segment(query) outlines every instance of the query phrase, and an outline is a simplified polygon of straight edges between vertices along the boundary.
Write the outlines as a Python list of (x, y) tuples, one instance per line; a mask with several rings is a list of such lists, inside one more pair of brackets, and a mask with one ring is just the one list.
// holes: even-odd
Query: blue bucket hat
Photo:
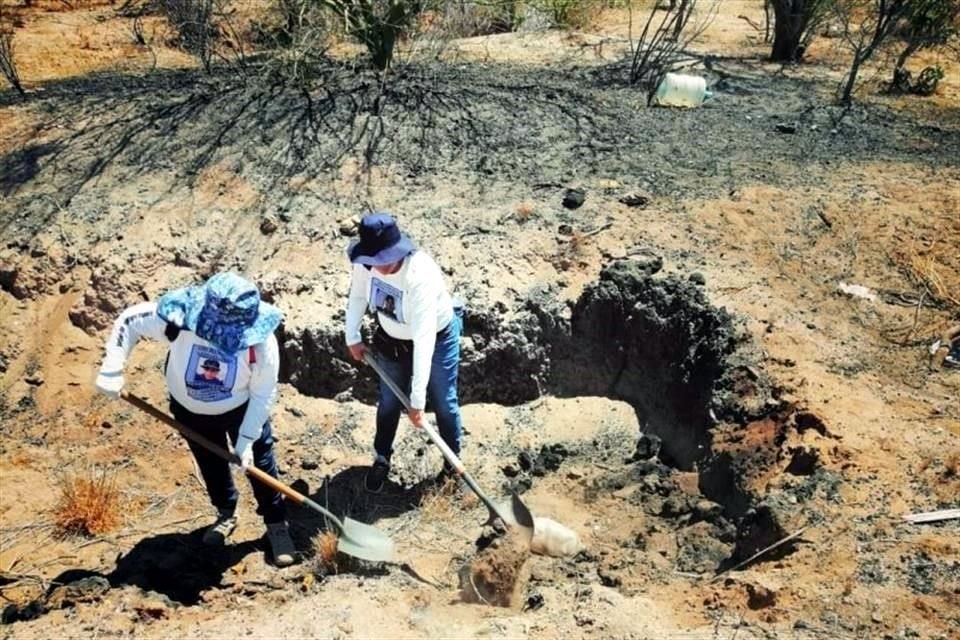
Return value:
[(282, 313), (274, 306), (261, 301), (259, 291), (254, 284), (236, 274), (227, 272), (214, 275), (203, 285), (173, 290), (162, 296), (157, 304), (157, 314), (166, 321), (193, 332), (228, 353), (236, 352), (246, 347), (264, 342), (278, 327), (282, 319)]
[(393, 216), (386, 212), (378, 212), (365, 215), (359, 224), (359, 239), (352, 241), (348, 248), (348, 256), (352, 263), (357, 263), (369, 266), (380, 266), (398, 262), (416, 250), (416, 246), (409, 237), (401, 232)]

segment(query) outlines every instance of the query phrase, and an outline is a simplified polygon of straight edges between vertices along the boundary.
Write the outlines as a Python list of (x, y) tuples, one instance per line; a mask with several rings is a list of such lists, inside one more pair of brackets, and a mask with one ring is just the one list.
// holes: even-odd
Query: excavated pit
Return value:
[[(592, 479), (591, 492), (612, 494), (636, 486), (634, 505), (679, 528), (689, 526), (690, 549), (714, 548), (707, 565), (714, 570), (751, 554), (784, 531), (774, 510), (750, 490), (744, 476), (755, 470), (757, 460), (766, 465), (778, 460), (777, 441), (757, 452), (727, 448), (729, 435), (766, 420), (778, 428), (788, 411), (778, 397), (779, 391), (764, 372), (760, 350), (754, 345), (741, 319), (710, 303), (701, 279), (659, 273), (662, 261), (649, 255), (640, 259), (611, 262), (573, 305), (561, 303), (549, 288), (534, 291), (512, 309), (467, 309), (461, 370), (461, 401), (516, 405), (536, 399), (541, 393), (563, 398), (598, 397), (629, 403), (636, 414), (641, 431), (622, 445), (622, 459), (633, 463), (629, 468)], [(332, 397), (345, 392), (360, 400), (374, 402), (374, 379), (345, 360), (338, 327), (311, 329), (283, 335), (283, 376), (305, 394)], [(533, 458), (550, 473), (560, 466), (550, 458), (569, 454), (559, 450), (517, 451), (519, 468)], [(699, 499), (682, 496), (671, 474), (696, 471)], [(505, 481), (503, 488), (522, 492), (530, 488), (530, 476)], [(714, 446), (717, 433), (724, 434), (723, 446)], [(579, 454), (589, 457), (588, 446)]]

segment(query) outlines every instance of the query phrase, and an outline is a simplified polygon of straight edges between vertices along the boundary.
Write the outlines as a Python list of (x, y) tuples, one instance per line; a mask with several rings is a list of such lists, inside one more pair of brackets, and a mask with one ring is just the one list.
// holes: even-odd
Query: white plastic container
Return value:
[(706, 89), (706, 81), (703, 77), (691, 75), (672, 73), (667, 73), (658, 87), (653, 100), (654, 104), (662, 106), (697, 107), (713, 94)]
[(534, 517), (534, 531), (531, 543), (531, 551), (536, 554), (557, 557), (570, 556), (576, 554), (582, 547), (578, 534), (561, 524), (551, 519), (543, 517)]

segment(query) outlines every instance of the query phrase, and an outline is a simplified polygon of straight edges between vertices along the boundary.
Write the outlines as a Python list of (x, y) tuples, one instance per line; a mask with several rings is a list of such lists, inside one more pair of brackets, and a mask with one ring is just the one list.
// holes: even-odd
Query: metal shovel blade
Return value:
[(364, 560), (374, 562), (393, 562), (395, 558), (395, 550), (393, 540), (383, 532), (375, 527), (345, 517), (343, 521), (337, 548), (339, 552)]

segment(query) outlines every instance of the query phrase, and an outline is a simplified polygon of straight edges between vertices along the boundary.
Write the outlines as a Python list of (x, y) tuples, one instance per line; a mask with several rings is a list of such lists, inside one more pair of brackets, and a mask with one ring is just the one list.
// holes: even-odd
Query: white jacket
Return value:
[[(272, 334), (265, 342), (251, 347), (255, 363), (251, 364), (251, 348), (245, 348), (235, 353), (227, 353), (190, 331), (183, 329), (174, 341), (169, 343), (168, 359), (164, 370), (169, 394), (180, 404), (192, 413), (204, 415), (220, 415), (249, 402), (240, 429), (241, 436), (257, 440), (276, 400), (279, 369), (279, 350), (276, 338)], [(142, 336), (168, 342), (165, 332), (168, 323), (156, 313), (156, 302), (147, 302), (132, 306), (124, 311), (116, 321), (106, 345), (106, 355), (100, 372), (109, 373), (122, 372), (130, 353)]]
[(445, 328), (453, 318), (453, 304), (440, 268), (429, 255), (421, 251), (417, 251), (405, 258), (402, 266), (396, 273), (385, 275), (358, 264), (354, 264), (346, 314), (345, 335), (347, 346), (361, 342), (360, 328), (365, 309), (375, 312), (384, 331), (394, 339), (413, 341), (413, 366), (410, 399), (413, 408), (424, 409), (426, 402), (426, 394), (437, 333)]

